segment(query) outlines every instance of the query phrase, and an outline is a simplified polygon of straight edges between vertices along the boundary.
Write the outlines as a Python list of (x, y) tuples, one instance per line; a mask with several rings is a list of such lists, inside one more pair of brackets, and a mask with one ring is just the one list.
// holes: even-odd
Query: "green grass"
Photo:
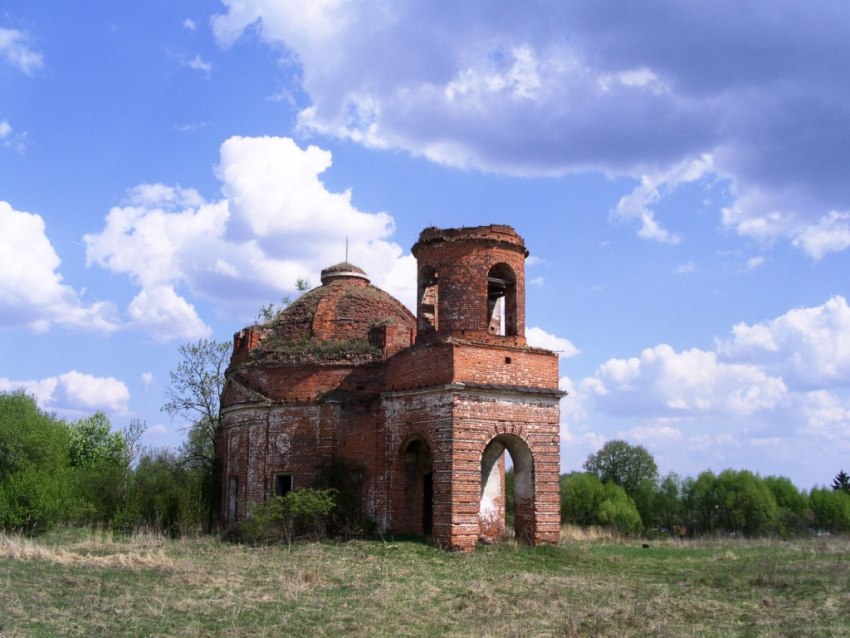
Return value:
[(850, 538), (795, 541), (658, 541), (644, 549), (640, 541), (592, 540), (566, 541), (558, 547), (529, 548), (508, 544), (483, 548), (468, 555), (448, 553), (416, 541), (364, 541), (272, 547), (249, 547), (221, 543), (211, 538), (169, 540), (153, 535), (124, 538), (109, 533), (66, 530), (34, 540), (0, 535), (0, 636), (721, 636), (850, 636)]

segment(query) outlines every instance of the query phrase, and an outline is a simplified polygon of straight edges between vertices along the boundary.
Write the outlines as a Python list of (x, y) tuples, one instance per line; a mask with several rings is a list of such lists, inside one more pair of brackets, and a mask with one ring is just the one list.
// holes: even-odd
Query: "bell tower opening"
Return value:
[(417, 317), (418, 323), (417, 328), (419, 332), (424, 333), (433, 332), (439, 329), (438, 320), (438, 306), (439, 300), (437, 271), (432, 267), (426, 266), (421, 269), (419, 279), (419, 287), (418, 310)]
[(487, 279), (488, 287), (488, 332), (493, 335), (504, 336), (515, 336), (517, 332), (517, 316), (516, 277), (514, 272), (508, 264), (502, 263), (494, 266), (489, 270)]

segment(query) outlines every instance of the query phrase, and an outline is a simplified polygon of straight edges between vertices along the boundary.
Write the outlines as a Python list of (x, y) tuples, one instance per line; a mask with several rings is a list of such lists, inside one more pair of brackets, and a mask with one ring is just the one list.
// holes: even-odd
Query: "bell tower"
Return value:
[(519, 346), (525, 346), (525, 260), (528, 255), (524, 241), (511, 227), (504, 224), (454, 229), (425, 228), (412, 250), (418, 264), (417, 342), (426, 342), (437, 337), (453, 337)]
[[(395, 460), (387, 476), (391, 506), (391, 527), (406, 533), (428, 533), (440, 545), (468, 551), (481, 540), (493, 541), (505, 530), (506, 454), (511, 456), (514, 470), (514, 529), (517, 539), (533, 544), (559, 541), (559, 414), (558, 361), (556, 353), (527, 345), (525, 334), (525, 261), (528, 255), (524, 240), (508, 225), (490, 225), (452, 229), (426, 228), (411, 251), (418, 261), (417, 337), (414, 346), (388, 359), (383, 404), (388, 453)], [(430, 495), (429, 508), (422, 508), (423, 494)], [(413, 463), (421, 457), (428, 463)]]

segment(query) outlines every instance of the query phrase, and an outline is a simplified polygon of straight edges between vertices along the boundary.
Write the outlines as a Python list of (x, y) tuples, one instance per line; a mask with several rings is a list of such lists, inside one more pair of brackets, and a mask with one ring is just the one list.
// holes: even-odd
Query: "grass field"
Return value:
[(850, 538), (825, 538), (797, 541), (652, 541), (644, 548), (641, 541), (598, 538), (565, 538), (559, 547), (526, 548), (510, 544), (482, 548), (468, 555), (448, 553), (415, 541), (396, 540), (296, 545), (292, 547), (250, 547), (220, 543), (212, 537), (172, 541), (152, 534), (127, 538), (83, 530), (64, 530), (35, 540), (0, 535), (0, 636), (694, 636), (850, 636)]

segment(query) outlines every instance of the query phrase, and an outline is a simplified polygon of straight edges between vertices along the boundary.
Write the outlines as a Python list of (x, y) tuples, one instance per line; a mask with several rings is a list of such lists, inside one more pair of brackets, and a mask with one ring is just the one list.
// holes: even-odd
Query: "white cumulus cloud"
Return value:
[(770, 376), (757, 366), (743, 363), (726, 363), (719, 361), (716, 353), (697, 349), (677, 353), (670, 345), (662, 345), (645, 349), (639, 357), (627, 359), (611, 359), (597, 368), (596, 379), (603, 391), (597, 393), (596, 405), (604, 411), (617, 414), (627, 413), (662, 416), (680, 414), (721, 414), (748, 415), (761, 410), (771, 410), (780, 405), (787, 396), (787, 388), (782, 378)]
[(109, 211), (102, 231), (85, 235), (87, 262), (127, 276), (141, 288), (127, 309), (133, 326), (150, 331), (159, 340), (198, 338), (211, 333), (191, 299), (210, 299), (233, 312), (253, 318), (259, 306), (292, 292), (299, 277), (318, 285), (320, 269), (344, 260), (347, 241), (350, 260), (366, 270), (374, 282), (412, 307), (414, 303), (415, 260), (389, 239), (394, 231), (394, 219), (385, 212), (367, 213), (352, 206), (350, 192), (330, 193), (320, 180), (320, 175), (331, 166), (331, 153), (313, 146), (302, 149), (289, 138), (268, 137), (258, 138), (233, 137), (222, 144), (220, 161), (216, 169), (224, 199), (208, 203), (193, 189), (157, 184), (140, 185), (129, 192), (126, 203)]
[(681, 185), (700, 180), (713, 172), (713, 158), (707, 154), (695, 160), (686, 161), (660, 173), (643, 175), (634, 190), (620, 199), (613, 213), (614, 217), (620, 220), (635, 220), (640, 222), (639, 237), (669, 244), (678, 244), (681, 240), (681, 236), (664, 229), (657, 220), (651, 206), (661, 200), (663, 195), (674, 191)]
[(716, 346), (719, 353), (728, 360), (755, 362), (781, 376), (796, 387), (806, 389), (835, 386), (850, 387), (850, 309), (844, 297), (835, 296), (820, 306), (794, 309), (777, 318), (753, 325), (742, 323), (733, 326), (731, 338), (719, 339)]
[(803, 226), (797, 232), (793, 240), (793, 244), (800, 247), (808, 254), (815, 259), (820, 259), (829, 253), (843, 251), (850, 246), (850, 212), (831, 211), (813, 224)]
[(57, 270), (61, 262), (46, 234), (44, 221), (39, 215), (15, 210), (9, 203), (0, 200), (0, 325), (24, 325), (34, 332), (44, 332), (54, 325), (58, 325), (86, 330), (110, 332), (118, 328), (117, 314), (112, 305), (104, 302), (85, 304), (78, 293), (71, 287), (63, 283), (63, 277)]
[(127, 386), (121, 381), (112, 377), (100, 377), (72, 370), (60, 375), (37, 380), (13, 380), (6, 378), (0, 378), (0, 391), (22, 390), (34, 396), (40, 407), (65, 412), (94, 411), (101, 410), (120, 413), (126, 412), (130, 396)]
[(198, 315), (193, 305), (177, 294), (171, 286), (150, 286), (140, 291), (128, 305), (128, 313), (134, 326), (152, 333), (158, 341), (168, 341), (174, 339), (194, 339), (211, 336), (212, 331)]
[(580, 354), (580, 350), (568, 339), (551, 334), (538, 327), (528, 327), (526, 330), (526, 338), (529, 345), (535, 347), (543, 348), (557, 352), (563, 358), (568, 358)]

